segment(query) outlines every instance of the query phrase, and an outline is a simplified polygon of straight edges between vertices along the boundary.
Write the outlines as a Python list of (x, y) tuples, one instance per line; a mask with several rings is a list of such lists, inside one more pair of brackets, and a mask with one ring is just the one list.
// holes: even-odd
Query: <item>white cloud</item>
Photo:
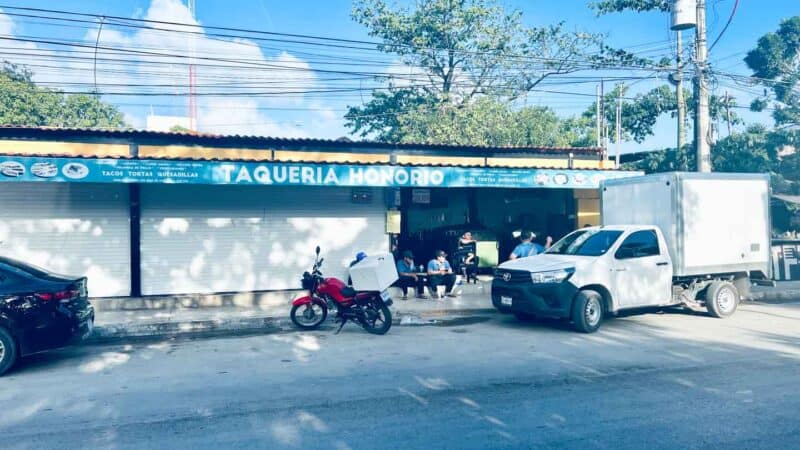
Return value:
[[(147, 10), (133, 12), (133, 16), (155, 21), (185, 23), (190, 26), (155, 24), (160, 30), (125, 28), (106, 21), (100, 33), (96, 80), (102, 92), (137, 92), (143, 90), (181, 95), (150, 97), (105, 96), (106, 102), (167, 104), (174, 106), (167, 111), (159, 111), (159, 106), (152, 107), (156, 113), (175, 115), (186, 114), (181, 106), (187, 104), (188, 62), (194, 62), (199, 131), (226, 134), (248, 134), (293, 137), (330, 137), (344, 135), (341, 117), (330, 108), (304, 96), (302, 92), (323, 87), (308, 62), (290, 53), (265, 54), (256, 42), (248, 39), (225, 39), (207, 35), (190, 13), (187, 7), (179, 0), (152, 0)], [(60, 64), (65, 70), (34, 70), (36, 82), (70, 82), (95, 83), (94, 61), (72, 61), (64, 59), (27, 57), (14, 60), (23, 64)], [(12, 18), (0, 12), (0, 34), (12, 35), (22, 33)], [(125, 118), (136, 127), (144, 124), (143, 108), (128, 108)], [(59, 54), (57, 50), (25, 43), (16, 43), (18, 47), (30, 50), (30, 54), (45, 53), (51, 56)], [(98, 36), (99, 27), (94, 27), (83, 35), (84, 42), (94, 44)], [(103, 48), (128, 49), (132, 52), (120, 52)], [(296, 108), (302, 112), (288, 114), (287, 109)]]
[(5, 14), (1, 8), (0, 11), (0, 34), (5, 35), (12, 35), (16, 34), (16, 29), (17, 29), (16, 25), (10, 17)]

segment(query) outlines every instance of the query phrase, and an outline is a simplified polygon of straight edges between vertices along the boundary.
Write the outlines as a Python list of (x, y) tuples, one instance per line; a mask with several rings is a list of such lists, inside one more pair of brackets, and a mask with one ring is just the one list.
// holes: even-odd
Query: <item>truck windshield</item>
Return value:
[(565, 237), (552, 246), (546, 253), (553, 254), (588, 256), (599, 256), (605, 254), (614, 244), (621, 235), (623, 231), (609, 230), (580, 230)]

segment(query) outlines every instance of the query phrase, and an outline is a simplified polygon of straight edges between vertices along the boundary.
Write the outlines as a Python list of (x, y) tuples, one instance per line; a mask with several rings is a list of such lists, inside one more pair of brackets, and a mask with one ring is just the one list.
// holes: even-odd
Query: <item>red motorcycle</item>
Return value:
[(354, 321), (358, 323), (369, 333), (382, 335), (388, 332), (392, 324), (392, 316), (389, 307), (393, 303), (387, 291), (379, 292), (359, 292), (337, 278), (324, 278), (320, 269), (324, 259), (319, 257), (321, 248), (317, 247), (315, 262), (311, 271), (303, 273), (302, 286), (309, 294), (294, 300), (290, 315), (292, 322), (298, 327), (305, 330), (317, 329), (327, 318), (329, 309), (335, 311), (337, 319), (340, 323), (337, 334), (348, 321)]

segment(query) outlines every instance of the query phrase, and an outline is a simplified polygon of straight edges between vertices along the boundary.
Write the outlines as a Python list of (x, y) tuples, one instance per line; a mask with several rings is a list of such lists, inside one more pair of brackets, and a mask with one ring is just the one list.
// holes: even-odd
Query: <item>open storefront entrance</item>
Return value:
[(535, 241), (544, 246), (547, 235), (557, 240), (581, 225), (596, 225), (599, 218), (598, 189), (539, 188), (525, 189), (503, 188), (475, 188), (423, 189), (407, 188), (400, 191), (401, 231), (396, 243), (399, 250), (411, 250), (420, 263), (429, 260), (437, 249), (442, 249), (453, 255), (458, 245), (458, 240), (464, 232), (470, 231), (478, 242), (479, 266), (484, 273), (505, 260), (518, 243), (514, 233), (527, 229), (537, 235)]

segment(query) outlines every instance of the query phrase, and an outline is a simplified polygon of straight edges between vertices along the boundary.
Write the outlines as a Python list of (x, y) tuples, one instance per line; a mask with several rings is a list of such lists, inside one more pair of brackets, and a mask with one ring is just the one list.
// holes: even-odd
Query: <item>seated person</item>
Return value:
[(431, 260), (428, 264), (427, 270), (431, 292), (435, 292), (438, 286), (445, 285), (445, 292), (448, 297), (454, 297), (456, 296), (452, 291), (456, 278), (450, 265), (446, 258), (447, 254), (441, 250), (437, 250), (435, 254), (435, 258)]
[(401, 288), (403, 292), (403, 299), (407, 299), (408, 287), (416, 287), (416, 298), (421, 299), (427, 298), (424, 294), (424, 277), (416, 273), (413, 253), (409, 250), (403, 252), (403, 258), (396, 263), (397, 270), (399, 277), (394, 285)]

